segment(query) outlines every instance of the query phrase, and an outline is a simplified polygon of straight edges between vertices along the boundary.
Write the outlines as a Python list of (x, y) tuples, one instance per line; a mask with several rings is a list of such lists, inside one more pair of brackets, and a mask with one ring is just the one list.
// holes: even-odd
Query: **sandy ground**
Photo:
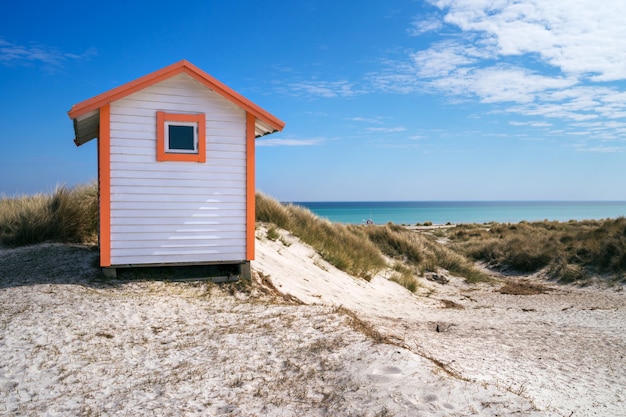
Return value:
[[(626, 295), (622, 288), (579, 288), (548, 285), (549, 291), (535, 295), (509, 295), (498, 292), (503, 283), (469, 286), (451, 276), (445, 285), (425, 280), (416, 295), (388, 280), (384, 273), (367, 283), (336, 270), (291, 236), (285, 235), (282, 241), (257, 240), (256, 283), (250, 287), (193, 282), (103, 280), (94, 264), (96, 254), (87, 248), (48, 244), (16, 249), (0, 248), (0, 415), (75, 416), (297, 416), (626, 416)], [(502, 277), (506, 281), (540, 282), (537, 277)], [(379, 332), (387, 343), (375, 342)], [(271, 284), (290, 298), (275, 292)]]

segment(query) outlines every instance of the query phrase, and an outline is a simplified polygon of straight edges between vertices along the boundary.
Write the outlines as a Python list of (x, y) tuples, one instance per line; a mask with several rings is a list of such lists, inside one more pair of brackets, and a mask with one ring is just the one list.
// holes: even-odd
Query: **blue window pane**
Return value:
[(168, 125), (169, 133), (169, 150), (178, 150), (193, 151), (195, 150), (194, 131), (194, 126), (188, 126)]

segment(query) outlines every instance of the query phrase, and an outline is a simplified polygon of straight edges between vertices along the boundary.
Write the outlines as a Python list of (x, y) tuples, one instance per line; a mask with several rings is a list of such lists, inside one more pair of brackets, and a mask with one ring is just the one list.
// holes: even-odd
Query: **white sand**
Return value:
[[(286, 236), (290, 246), (264, 239), (257, 241), (257, 259), (252, 266), (270, 278), (277, 288), (302, 300), (306, 305), (282, 302), (259, 284), (252, 293), (227, 294), (232, 287), (195, 283), (101, 281), (95, 277), (94, 253), (83, 248), (49, 244), (17, 249), (0, 248), (0, 415), (72, 416), (76, 415), (161, 416), (470, 416), (625, 416), (626, 293), (613, 289), (557, 287), (548, 294), (529, 296), (502, 295), (494, 291), (498, 286), (467, 286), (453, 277), (447, 286), (424, 281), (424, 287), (417, 296), (379, 275), (369, 283), (337, 271), (292, 237)], [(336, 308), (342, 305), (386, 335), (395, 344), (377, 344), (350, 325), (351, 317)], [(440, 299), (454, 301), (464, 309), (446, 309)]]

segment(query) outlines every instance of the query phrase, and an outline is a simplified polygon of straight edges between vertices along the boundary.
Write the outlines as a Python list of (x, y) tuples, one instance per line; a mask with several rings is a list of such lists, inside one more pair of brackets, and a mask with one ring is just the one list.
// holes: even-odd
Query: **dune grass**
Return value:
[(39, 194), (30, 196), (8, 197), (0, 197), (0, 241), (9, 246), (20, 246), (49, 241), (69, 243), (96, 243), (97, 239), (98, 207), (98, 196), (97, 185), (94, 183), (70, 188), (59, 186), (50, 194)]
[(581, 221), (559, 222), (550, 221), (536, 222), (522, 222), (515, 224), (461, 225), (450, 231), (449, 236), (452, 242), (452, 247), (471, 258), (485, 262), (494, 267), (528, 273), (536, 272), (545, 268), (550, 277), (561, 282), (582, 282), (594, 276), (604, 276), (626, 283), (626, 218), (620, 218), (595, 221)]
[(473, 267), (472, 263), (463, 256), (423, 236), (397, 225), (371, 226), (344, 225), (319, 218), (307, 209), (296, 205), (284, 204), (262, 194), (257, 194), (256, 205), (257, 221), (270, 223), (289, 231), (311, 246), (325, 259), (339, 269), (356, 276), (368, 279), (387, 266), (386, 257), (395, 261), (391, 267), (393, 271), (392, 279), (414, 292), (418, 287), (417, 277), (427, 271), (437, 272), (441, 267), (452, 273), (465, 277), (468, 282), (475, 282), (486, 280), (487, 276)]
[[(609, 219), (600, 221), (540, 222), (522, 222), (514, 224), (469, 224), (435, 231), (438, 237), (448, 237), (450, 245), (443, 245), (435, 241), (433, 237), (411, 231), (399, 225), (390, 224), (378, 226), (344, 225), (321, 219), (305, 208), (280, 202), (259, 193), (256, 200), (257, 221), (270, 223), (279, 228), (287, 230), (311, 246), (327, 261), (349, 274), (369, 280), (377, 273), (388, 267), (393, 271), (392, 279), (414, 292), (418, 287), (417, 276), (444, 269), (471, 282), (485, 281), (488, 277), (473, 266), (473, 261), (482, 261), (492, 267), (530, 274), (544, 269), (550, 277), (560, 282), (586, 282), (589, 278), (600, 276), (626, 283), (626, 218)], [(72, 188), (59, 186), (50, 194), (0, 198), (0, 242), (10, 246), (20, 246), (48, 241), (91, 244), (97, 243), (98, 223), (98, 198), (97, 185), (93, 183)], [(389, 266), (387, 259), (393, 260)]]
[(447, 269), (450, 273), (464, 277), (469, 284), (488, 280), (488, 276), (476, 269), (471, 262), (462, 255), (430, 239), (424, 235), (416, 233), (398, 225), (388, 224), (383, 226), (369, 227), (365, 229), (371, 241), (375, 243), (387, 256), (402, 261), (406, 265), (417, 268), (421, 275), (425, 272), (437, 272), (440, 268)]
[(369, 241), (362, 228), (332, 223), (318, 217), (308, 210), (300, 206), (288, 204), (284, 205), (277, 201), (258, 192), (256, 199), (256, 217), (257, 221), (270, 223), (288, 231), (310, 245), (327, 261), (339, 269), (355, 276), (370, 280), (374, 275), (385, 267), (386, 263), (384, 258), (376, 246)]

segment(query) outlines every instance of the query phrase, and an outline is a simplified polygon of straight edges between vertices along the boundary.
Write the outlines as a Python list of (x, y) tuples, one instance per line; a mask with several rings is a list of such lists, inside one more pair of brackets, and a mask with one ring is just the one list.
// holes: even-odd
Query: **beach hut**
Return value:
[(231, 264), (240, 266), (240, 273), (247, 277), (250, 273), (250, 261), (254, 259), (255, 223), (255, 138), (282, 130), (285, 125), (282, 121), (189, 62), (183, 60), (74, 105), (68, 113), (73, 122), (77, 147), (97, 138), (98, 157), (100, 265), (108, 276), (115, 276), (117, 267)]

